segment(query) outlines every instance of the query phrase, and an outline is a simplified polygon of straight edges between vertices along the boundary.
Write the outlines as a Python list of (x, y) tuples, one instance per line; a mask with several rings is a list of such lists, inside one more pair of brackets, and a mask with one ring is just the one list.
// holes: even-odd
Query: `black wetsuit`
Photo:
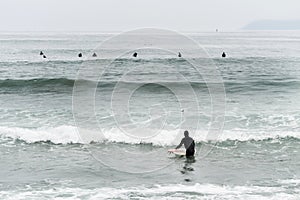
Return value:
[(183, 144), (184, 144), (186, 151), (186, 157), (194, 156), (195, 150), (195, 144), (194, 140), (190, 137), (184, 137), (181, 141), (179, 145), (176, 148), (176, 149), (181, 147), (182, 145)]

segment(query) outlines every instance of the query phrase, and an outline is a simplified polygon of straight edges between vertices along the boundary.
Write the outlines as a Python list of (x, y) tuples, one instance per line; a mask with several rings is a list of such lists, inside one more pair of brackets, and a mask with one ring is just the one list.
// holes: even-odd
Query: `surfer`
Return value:
[(182, 57), (181, 53), (179, 51), (178, 53), (178, 57)]
[(137, 55), (137, 52), (134, 52), (133, 57), (137, 57), (138, 53)]
[(40, 55), (44, 55), (43, 51), (40, 51)]
[(97, 54), (95, 53), (93, 53), (92, 57), (97, 57)]
[(186, 157), (190, 157), (194, 156), (195, 150), (195, 143), (193, 139), (194, 138), (189, 137), (189, 133), (186, 129), (186, 131), (184, 131), (184, 135), (185, 137), (181, 140), (180, 144), (174, 149), (176, 149), (180, 148), (184, 143), (184, 146), (186, 150)]
[(224, 58), (226, 57), (226, 53), (224, 51), (222, 54), (223, 59)]
[(78, 57), (82, 57), (82, 53), (80, 53), (79, 52)]

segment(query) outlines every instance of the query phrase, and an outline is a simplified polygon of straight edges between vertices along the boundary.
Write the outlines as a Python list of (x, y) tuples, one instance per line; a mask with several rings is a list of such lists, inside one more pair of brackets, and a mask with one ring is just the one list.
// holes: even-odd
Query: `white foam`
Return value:
[(22, 128), (12, 127), (14, 128), (8, 127), (0, 127), (0, 132), (1, 136), (8, 137), (15, 139), (20, 139), (30, 143), (42, 141), (50, 141), (54, 143), (78, 143), (81, 141), (80, 140), (76, 132), (76, 131), (75, 127), (71, 126), (59, 126), (61, 127), (48, 128), (32, 129)]
[(264, 130), (259, 130), (261, 129), (254, 130), (234, 129), (229, 131), (227, 130), (223, 131), (223, 132), (217, 140), (221, 141), (232, 140), (245, 141), (254, 140), (258, 141), (268, 139), (275, 139), (289, 137), (300, 138), (300, 132), (294, 131), (284, 131)]
[[(78, 134), (78, 129), (73, 126), (59, 126), (59, 127), (31, 129), (27, 128), (9, 127), (0, 127), (0, 134), (2, 138), (6, 137), (23, 140), (28, 143), (31, 143), (43, 141), (50, 141), (56, 144), (81, 143), (100, 142), (106, 141), (133, 144), (147, 143), (159, 146), (169, 146), (177, 144), (183, 136), (183, 130), (164, 130), (160, 132), (152, 137), (146, 138), (133, 137), (116, 128), (108, 129), (100, 131), (101, 130), (96, 131), (84, 129), (80, 129), (80, 134)], [(240, 129), (239, 130), (235, 129), (230, 131), (226, 130), (220, 136), (216, 138), (216, 141), (236, 140), (240, 141), (257, 140), (262, 140), (271, 138), (274, 139), (289, 137), (300, 138), (300, 132), (284, 132), (258, 131), (260, 130), (252, 131), (247, 131)], [(198, 142), (207, 142), (207, 131), (199, 131), (195, 134), (190, 135)]]
[(300, 190), (289, 191), (284, 187), (279, 186), (277, 187), (243, 186), (233, 186), (209, 184), (201, 184), (197, 183), (193, 185), (174, 184), (166, 185), (155, 185), (150, 187), (140, 186), (136, 187), (118, 188), (105, 187), (92, 189), (74, 188), (62, 186), (49, 189), (35, 189), (29, 188), (17, 191), (0, 191), (0, 199), (12, 199), (16, 200), (21, 199), (87, 199), (93, 200), (102, 199), (128, 199), (132, 198), (141, 199), (212, 199), (241, 199), (246, 200), (263, 199), (279, 200), (283, 199), (288, 200), (296, 200), (300, 194)]
[(278, 183), (288, 185), (300, 185), (300, 179), (288, 179), (284, 180), (279, 180)]

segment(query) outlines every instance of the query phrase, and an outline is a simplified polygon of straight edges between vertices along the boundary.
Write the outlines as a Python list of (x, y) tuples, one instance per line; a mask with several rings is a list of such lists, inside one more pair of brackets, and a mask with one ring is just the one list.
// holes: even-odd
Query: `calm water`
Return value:
[[(236, 32), (232, 33), (194, 33), (188, 35), (203, 46), (212, 59), (198, 55), (192, 50), (179, 58), (174, 54), (151, 48), (138, 50), (138, 58), (131, 58), (130, 42), (124, 41), (119, 45), (130, 52), (115, 60), (114, 54), (123, 52), (119, 48), (94, 49), (103, 41), (113, 36), (109, 34), (64, 34), (44, 33), (0, 34), (0, 194), (0, 199), (131, 199), (299, 199), (300, 193), (300, 61), (300, 32)], [(226, 108), (223, 132), (217, 139), (216, 145), (206, 137), (211, 124), (211, 96), (205, 81), (185, 59), (185, 56), (208, 67), (213, 62), (222, 77), (226, 93)], [(178, 144), (184, 129), (188, 129), (197, 142), (198, 153), (204, 147), (214, 147), (208, 155), (196, 154), (195, 160), (188, 160), (167, 154), (167, 150)], [(80, 113), (84, 123), (79, 135), (74, 118), (73, 90), (74, 82), (77, 87), (77, 93), (83, 100), (80, 105), (85, 112)], [(89, 90), (94, 87), (95, 109), (92, 113), (85, 109), (89, 101), (85, 101)], [(97, 84), (93, 78), (99, 67), (106, 67)], [(79, 69), (86, 69), (87, 75), (76, 82)], [(179, 73), (187, 77), (184, 83), (175, 73)], [(219, 58), (223, 50), (227, 53), (228, 58)], [(39, 54), (42, 49), (48, 58), (43, 59)], [(194, 90), (193, 96), (187, 89), (186, 83)], [(90, 119), (91, 115), (96, 115), (97, 125)], [(95, 50), (98, 55), (97, 59), (90, 56)], [(83, 52), (83, 58), (76, 57), (79, 52)]]

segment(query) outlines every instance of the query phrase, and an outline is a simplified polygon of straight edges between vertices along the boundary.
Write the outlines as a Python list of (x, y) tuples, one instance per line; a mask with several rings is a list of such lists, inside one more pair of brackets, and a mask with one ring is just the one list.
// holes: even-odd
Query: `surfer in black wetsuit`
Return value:
[(226, 57), (226, 53), (224, 51), (222, 54), (223, 59), (224, 58)]
[(193, 139), (194, 138), (189, 137), (189, 133), (186, 129), (186, 131), (184, 131), (184, 135), (185, 137), (181, 140), (180, 144), (176, 147), (176, 149), (180, 148), (184, 143), (184, 146), (186, 150), (186, 157), (190, 157), (194, 156), (195, 150), (195, 143)]

